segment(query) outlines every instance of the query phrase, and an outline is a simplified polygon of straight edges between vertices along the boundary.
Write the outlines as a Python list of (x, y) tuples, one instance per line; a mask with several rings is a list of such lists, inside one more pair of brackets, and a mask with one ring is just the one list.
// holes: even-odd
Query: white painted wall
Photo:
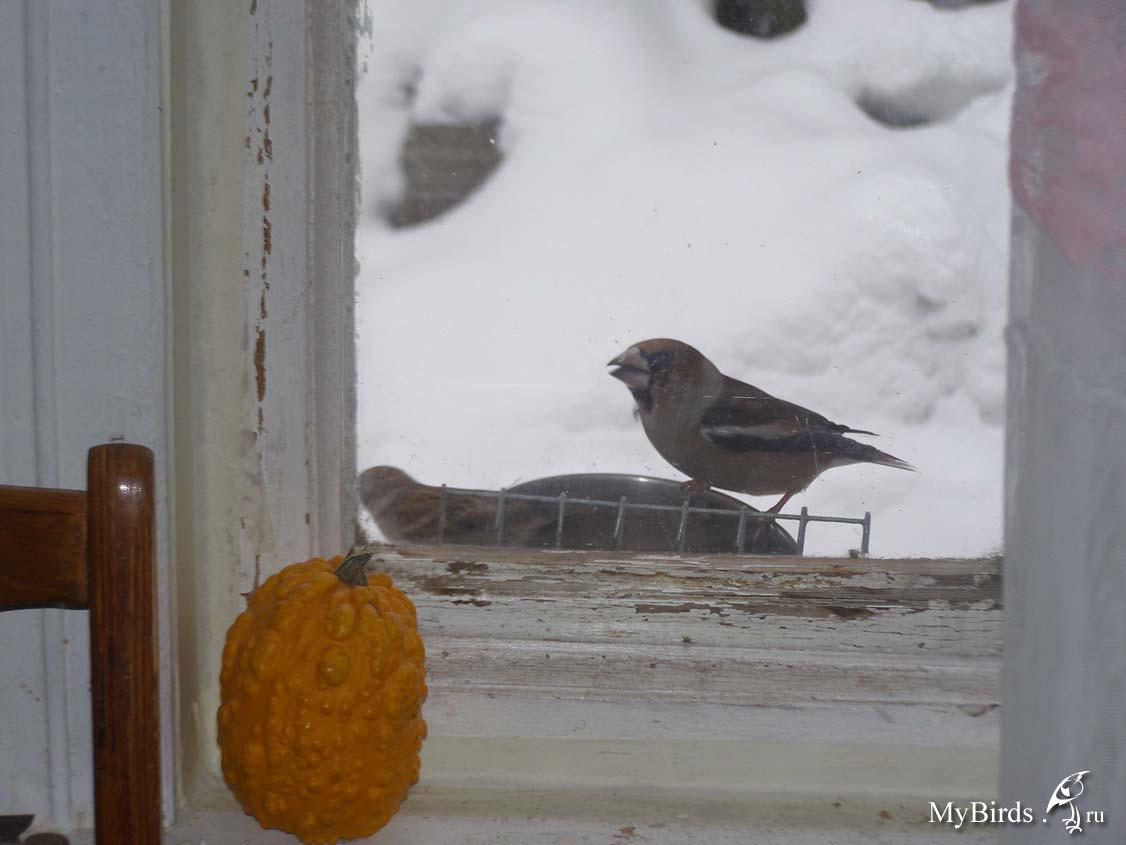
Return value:
[[(5, 483), (84, 488), (86, 450), (117, 435), (151, 447), (156, 453), (161, 691), (162, 718), (171, 721), (168, 540), (165, 279), (162, 248), (161, 3), (156, 0), (4, 0), (0, 7), (0, 478)], [(92, 798), (87, 614), (78, 612), (24, 611), (0, 615), (0, 813), (36, 813), (37, 825), (86, 826), (91, 822)], [(169, 734), (162, 749), (166, 779), (174, 765)]]

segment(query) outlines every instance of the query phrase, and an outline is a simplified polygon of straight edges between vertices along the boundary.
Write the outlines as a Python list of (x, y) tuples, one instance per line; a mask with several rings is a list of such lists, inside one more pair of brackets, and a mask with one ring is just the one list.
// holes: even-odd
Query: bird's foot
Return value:
[[(759, 524), (750, 540), (749, 547), (751, 551), (755, 551), (758, 544), (761, 538), (765, 544), (769, 545), (769, 533), (764, 538), (764, 533), (769, 531), (771, 526), (776, 524), (778, 520), (772, 519), (758, 519)], [(788, 492), (772, 507), (764, 513), (775, 514), (780, 512), (782, 508), (790, 499), (795, 494), (792, 492)], [(761, 550), (767, 552), (769, 548)]]
[[(751, 553), (765, 553), (769, 551), (769, 530), (768, 525), (774, 524), (774, 520), (760, 519), (757, 522), (759, 523), (746, 546), (747, 551)], [(765, 539), (764, 545), (768, 548), (758, 549), (760, 539)]]

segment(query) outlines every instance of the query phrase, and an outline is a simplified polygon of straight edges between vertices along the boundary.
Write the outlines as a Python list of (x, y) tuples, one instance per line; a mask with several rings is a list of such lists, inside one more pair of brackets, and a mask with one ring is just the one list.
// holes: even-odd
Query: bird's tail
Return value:
[(856, 441), (836, 432), (811, 430), (803, 433), (805, 439), (801, 442), (805, 447), (817, 453), (832, 457), (835, 465), (851, 463), (870, 463), (917, 472), (915, 467), (903, 460), (867, 444)]
[(828, 441), (823, 444), (825, 451), (834, 453), (845, 462), (870, 463), (912, 471), (917, 471), (915, 467), (903, 460), (880, 450), (868, 444), (856, 441), (838, 434), (829, 435)]
[(865, 462), (916, 472), (917, 470), (914, 466), (907, 462), (894, 456), (869, 446), (864, 451), (870, 455), (864, 458)]

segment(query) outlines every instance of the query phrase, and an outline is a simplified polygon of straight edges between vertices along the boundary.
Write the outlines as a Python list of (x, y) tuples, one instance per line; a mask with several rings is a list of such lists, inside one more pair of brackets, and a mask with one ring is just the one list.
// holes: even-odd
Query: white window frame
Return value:
[(219, 771), (215, 718), (221, 650), (226, 629), (244, 605), (243, 594), (289, 562), (348, 548), (354, 536), (355, 482), (353, 294), (356, 188), (354, 80), (357, 7), (353, 0), (249, 0), (237, 3), (175, 3), (170, 6), (166, 135), (171, 207), (174, 500), (178, 711), (172, 725), (178, 756), (176, 793), (181, 803), (192, 801), (198, 785)]

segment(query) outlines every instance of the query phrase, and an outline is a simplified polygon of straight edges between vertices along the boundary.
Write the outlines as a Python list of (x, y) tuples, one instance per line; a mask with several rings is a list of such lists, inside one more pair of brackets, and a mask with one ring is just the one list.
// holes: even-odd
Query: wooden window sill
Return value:
[[(574, 842), (744, 842), (765, 836), (775, 842), (870, 842), (882, 835), (904, 843), (949, 841), (949, 827), (927, 824), (928, 803), (996, 798), (1001, 621), (999, 560), (900, 560), (737, 557), (445, 547), (372, 546), (379, 563), (414, 600), (427, 649), (429, 738), (424, 745), (422, 777), (395, 821), (373, 841), (533, 843), (566, 834)], [(221, 783), (214, 782), (184, 814), (166, 842), (293, 842), (243, 816)], [(993, 841), (994, 831), (966, 831), (959, 842)]]

